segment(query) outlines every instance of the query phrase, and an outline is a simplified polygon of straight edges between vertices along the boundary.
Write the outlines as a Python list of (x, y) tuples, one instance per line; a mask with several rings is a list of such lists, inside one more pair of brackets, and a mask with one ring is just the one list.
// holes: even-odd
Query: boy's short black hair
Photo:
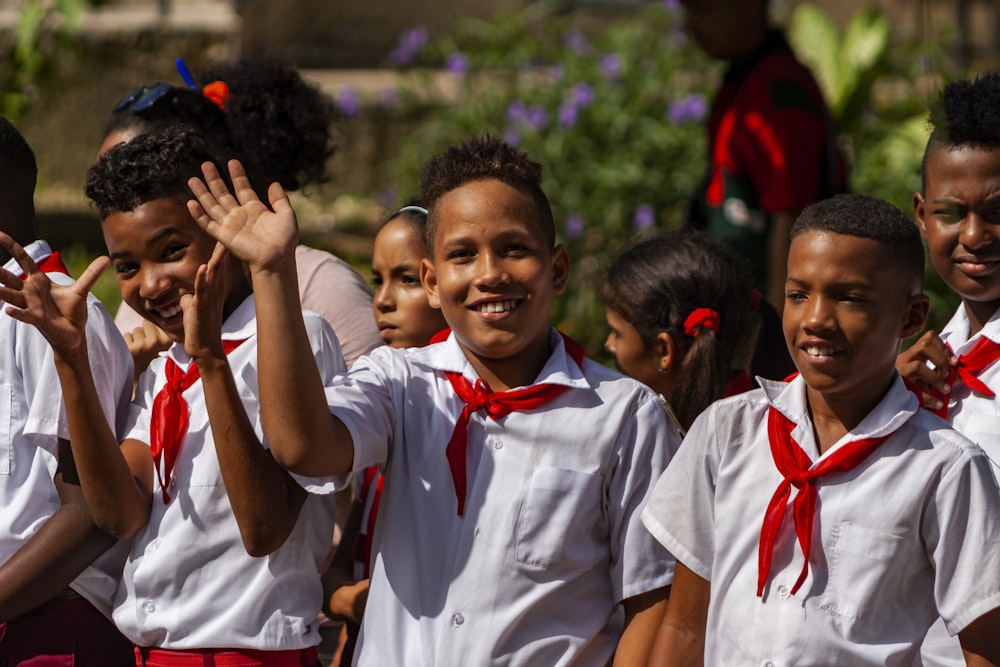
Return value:
[[(201, 176), (201, 164), (215, 161), (199, 134), (189, 128), (171, 127), (155, 133), (139, 135), (130, 141), (112, 147), (87, 172), (85, 194), (97, 205), (102, 222), (111, 213), (132, 211), (148, 202), (160, 199), (172, 199), (182, 203), (192, 198), (192, 194), (186, 183), (190, 177)], [(229, 186), (227, 167), (216, 163), (216, 167)]]
[(421, 168), (420, 181), (421, 198), (429, 210), (427, 229), (428, 246), (433, 252), (433, 241), (437, 224), (435, 204), (445, 194), (467, 183), (488, 179), (497, 180), (528, 194), (533, 200), (541, 230), (550, 248), (555, 248), (555, 227), (550, 204), (541, 188), (542, 166), (530, 158), (527, 153), (488, 134), (478, 138), (472, 138), (428, 160)]
[(841, 194), (817, 202), (806, 207), (793, 225), (790, 235), (791, 239), (810, 231), (820, 231), (875, 240), (885, 248), (887, 256), (905, 276), (911, 287), (911, 293), (922, 290), (925, 262), (924, 249), (919, 230), (913, 220), (891, 203), (873, 197), (857, 194)]
[(973, 79), (954, 81), (947, 84), (931, 108), (929, 122), (932, 131), (927, 143), (922, 162), (922, 189), (926, 190), (926, 171), (929, 155), (938, 146), (969, 147), (991, 151), (1000, 149), (1000, 73), (993, 72), (981, 75)]
[[(35, 218), (33, 198), (37, 177), (37, 165), (34, 153), (23, 136), (6, 117), (0, 116), (0, 182), (4, 183), (3, 204), (0, 208), (0, 228), (21, 244), (26, 245), (34, 240), (35, 226)], [(0, 253), (5, 258), (7, 253)]]

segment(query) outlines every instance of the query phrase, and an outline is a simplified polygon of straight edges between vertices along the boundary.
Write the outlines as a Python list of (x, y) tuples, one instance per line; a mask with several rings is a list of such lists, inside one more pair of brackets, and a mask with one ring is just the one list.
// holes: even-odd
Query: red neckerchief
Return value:
[[(977, 377), (981, 372), (1000, 359), (1000, 344), (982, 335), (970, 351), (958, 356), (958, 364), (950, 367), (947, 382), (953, 386), (956, 375), (962, 383), (972, 391), (990, 398), (995, 396), (994, 391)], [(942, 407), (932, 412), (947, 420), (950, 392), (942, 392), (936, 388), (932, 388), (930, 393), (941, 401)], [(951, 346), (946, 346), (952, 354)]]
[(793, 502), (795, 532), (804, 556), (803, 567), (791, 591), (793, 595), (804, 581), (807, 575), (818, 492), (814, 486), (819, 479), (828, 473), (849, 471), (861, 463), (891, 435), (857, 440), (846, 443), (831, 453), (811, 470), (812, 462), (796, 441), (790, 436), (796, 424), (772, 406), (768, 413), (768, 434), (772, 456), (776, 466), (783, 477), (769, 503), (765, 514), (760, 537), (757, 597), (761, 596), (770, 570), (773, 550), (791, 492), (791, 485), (799, 489)]
[(366, 533), (357, 537), (352, 551), (354, 560), (363, 563), (364, 578), (371, 578), (371, 556), (374, 540), (374, 532), (384, 481), (384, 476), (380, 474), (377, 465), (365, 469), (361, 491), (357, 495), (357, 501), (367, 504), (368, 494), (374, 492), (366, 524)]
[[(196, 363), (192, 362), (186, 372), (182, 372), (173, 359), (168, 358), (165, 367), (166, 382), (153, 401), (150, 426), (150, 449), (157, 475), (161, 484), (162, 496), (165, 504), (171, 500), (168, 490), (174, 468), (187, 432), (189, 421), (189, 407), (182, 394), (200, 378), (200, 372)], [(227, 355), (245, 340), (222, 340), (223, 348)]]
[[(522, 389), (494, 392), (484, 380), (478, 378), (474, 386), (459, 372), (444, 371), (455, 392), (466, 404), (459, 416), (446, 449), (446, 454), (453, 478), (458, 505), (457, 514), (463, 516), (467, 489), (467, 428), (471, 415), (477, 411), (485, 409), (488, 416), (496, 420), (514, 411), (527, 411), (534, 410), (560, 395), (570, 387), (564, 385), (540, 384)], [(585, 350), (581, 345), (563, 334), (564, 343), (568, 353), (578, 366), (582, 366)]]
[[(69, 271), (63, 261), (59, 252), (55, 251), (43, 259), (37, 262), (37, 267), (45, 273), (59, 273), (69, 275)], [(25, 275), (22, 271), (18, 277), (24, 279)]]

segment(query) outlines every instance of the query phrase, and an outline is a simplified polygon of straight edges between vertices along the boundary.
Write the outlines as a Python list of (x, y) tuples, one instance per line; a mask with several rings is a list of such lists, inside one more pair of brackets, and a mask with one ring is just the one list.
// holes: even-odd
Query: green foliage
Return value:
[(56, 51), (71, 48), (72, 37), (79, 25), (84, 7), (84, 0), (24, 0), (14, 33), (0, 40), (0, 51), (3, 59), (0, 68), (0, 114), (15, 120), (26, 112), (35, 93), (35, 84)]

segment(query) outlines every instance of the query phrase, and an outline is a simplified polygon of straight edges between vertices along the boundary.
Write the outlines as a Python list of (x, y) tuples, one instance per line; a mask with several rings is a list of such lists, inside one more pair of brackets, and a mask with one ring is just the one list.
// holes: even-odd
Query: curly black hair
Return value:
[[(968, 147), (989, 150), (1000, 150), (1000, 73), (990, 72), (972, 79), (948, 82), (930, 109), (929, 122), (932, 131), (926, 146), (922, 162), (922, 174), (926, 172), (928, 156), (937, 146)], [(926, 189), (926, 178), (922, 175), (922, 189)]]
[(555, 227), (550, 204), (541, 188), (542, 166), (530, 158), (526, 152), (508, 144), (490, 134), (481, 137), (468, 139), (460, 145), (452, 147), (426, 161), (421, 168), (420, 181), (421, 200), (425, 201), (429, 212), (427, 230), (428, 246), (433, 249), (433, 241), (437, 223), (434, 204), (445, 194), (465, 184), (475, 181), (492, 179), (497, 180), (528, 194), (533, 200), (544, 237), (550, 247), (555, 247)]
[(266, 189), (271, 182), (278, 181), (288, 192), (327, 181), (327, 162), (334, 152), (332, 126), (336, 116), (334, 101), (316, 86), (305, 81), (294, 67), (272, 58), (250, 58), (229, 62), (211, 63), (197, 75), (202, 85), (218, 81), (224, 82), (228, 88), (228, 96), (222, 109), (200, 92), (183, 87), (174, 87), (163, 101), (135, 114), (130, 105), (114, 113), (105, 128), (105, 136), (116, 130), (129, 130), (141, 133), (151, 132), (173, 125), (183, 125), (198, 131), (220, 163), (235, 156), (240, 159), (259, 194), (266, 198)]
[(873, 197), (857, 194), (842, 194), (820, 201), (806, 207), (793, 225), (790, 236), (793, 240), (798, 236), (810, 231), (819, 231), (875, 240), (885, 248), (887, 259), (897, 265), (912, 291), (922, 289), (925, 263), (924, 247), (918, 227), (912, 219), (893, 204)]
[[(748, 326), (751, 303), (751, 282), (747, 263), (704, 233), (690, 228), (683, 228), (640, 240), (622, 251), (609, 267), (600, 293), (605, 306), (619, 314), (639, 332), (648, 349), (652, 350), (659, 332), (668, 332), (683, 352), (682, 370), (678, 386), (671, 399), (671, 405), (681, 425), (688, 428), (697, 416), (713, 401), (721, 397), (730, 378), (734, 355)], [(701, 327), (696, 338), (684, 332), (684, 321), (696, 308), (710, 308), (719, 314), (719, 331)]]
[(201, 175), (201, 165), (207, 161), (214, 162), (230, 187), (227, 170), (215, 160), (199, 133), (189, 128), (175, 126), (148, 134), (139, 135), (131, 141), (113, 146), (87, 171), (85, 195), (96, 204), (102, 221), (114, 212), (130, 212), (148, 202), (161, 199), (170, 199), (183, 203), (193, 197), (187, 185), (188, 178)]

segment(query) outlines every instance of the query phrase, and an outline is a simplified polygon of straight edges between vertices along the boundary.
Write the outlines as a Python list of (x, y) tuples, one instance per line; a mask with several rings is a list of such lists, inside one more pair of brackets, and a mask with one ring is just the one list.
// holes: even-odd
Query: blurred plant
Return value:
[(71, 48), (72, 37), (79, 25), (86, 0), (25, 0), (21, 6), (16, 29), (0, 38), (0, 51), (3, 63), (0, 67), (0, 113), (14, 120), (26, 112), (35, 93), (35, 84), (56, 51)]

